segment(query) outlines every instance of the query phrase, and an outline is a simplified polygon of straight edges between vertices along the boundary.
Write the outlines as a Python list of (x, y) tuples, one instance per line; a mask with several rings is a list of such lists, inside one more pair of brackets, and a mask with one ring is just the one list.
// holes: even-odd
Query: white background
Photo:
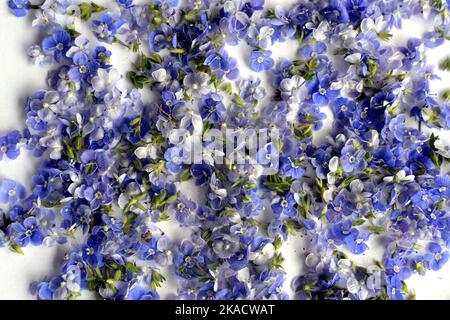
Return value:
[[(38, 33), (31, 28), (30, 18), (15, 18), (9, 12), (5, 1), (0, 1), (0, 135), (14, 129), (23, 129), (25, 116), (24, 107), (26, 97), (39, 89), (45, 88), (46, 69), (34, 66), (28, 61), (26, 53), (29, 46), (37, 41)], [(0, 248), (0, 299), (34, 299), (29, 290), (30, 283), (34, 281), (41, 281), (46, 277), (58, 272), (58, 265), (64, 252), (64, 248), (26, 247), (23, 256), (11, 252), (6, 248)], [(430, 272), (424, 277), (414, 276), (407, 280), (408, 286), (416, 290), (418, 299), (450, 299), (450, 263), (438, 272)], [(5, 159), (0, 162), (0, 180), (7, 177), (17, 180), (29, 188), (32, 175), (39, 161), (24, 152), (19, 159), (12, 161)], [(289, 276), (285, 288), (289, 291), (290, 279), (301, 272), (303, 261), (301, 241), (297, 238), (292, 238), (283, 249), (283, 253), (287, 259), (284, 267)], [(403, 30), (396, 33), (396, 39), (390, 40), (396, 44), (403, 44), (408, 37), (418, 37), (423, 33), (427, 25), (423, 20), (406, 23)], [(355, 259), (364, 264), (371, 264), (376, 259), (380, 260), (382, 252), (381, 248), (371, 248), (370, 255), (360, 256)], [(123, 52), (118, 54), (113, 50), (113, 63), (125, 72), (130, 64), (129, 58)], [(276, 60), (281, 57), (294, 58), (295, 50), (290, 49), (286, 44), (272, 50)], [(431, 54), (429, 60), (437, 64), (445, 55), (450, 53), (450, 46), (448, 43)], [(449, 74), (440, 73), (444, 81), (434, 84), (433, 88), (437, 90), (450, 85), (449, 81)], [(162, 292), (163, 299), (169, 293), (174, 293), (174, 282), (169, 280)], [(268, 0), (269, 5), (293, 3), (293, 0)], [(249, 69), (243, 61), (239, 58), (239, 67), (244, 75)], [(238, 50), (234, 50), (230, 53), (240, 58), (243, 54)], [(104, 3), (109, 1), (95, 1), (99, 3)]]

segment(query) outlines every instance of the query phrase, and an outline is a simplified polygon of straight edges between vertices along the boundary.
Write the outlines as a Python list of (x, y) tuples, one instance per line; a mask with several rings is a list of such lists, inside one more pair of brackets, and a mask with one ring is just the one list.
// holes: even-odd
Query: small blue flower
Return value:
[(271, 57), (272, 52), (269, 50), (265, 50), (267, 51), (253, 51), (251, 55), (251, 61), (250, 66), (251, 70), (255, 71), (256, 72), (260, 72), (264, 70), (268, 70), (272, 68), (273, 67), (275, 62), (274, 61)]
[(98, 20), (92, 20), (92, 29), (95, 34), (100, 41), (104, 41), (108, 43), (112, 43), (119, 29), (126, 23), (126, 19), (119, 19), (115, 20), (110, 13), (103, 13)]
[(350, 119), (352, 118), (356, 109), (356, 104), (354, 101), (350, 101), (344, 98), (341, 97), (336, 99), (332, 102), (333, 111), (337, 119), (341, 120)]
[(302, 161), (295, 159), (297, 160), (292, 160), (289, 158), (282, 157), (281, 159), (280, 157), (281, 166), (280, 164), (280, 169), (283, 174), (284, 175), (292, 178), (297, 179), (301, 178), (304, 174), (305, 173), (305, 169), (302, 165)]
[(45, 52), (52, 54), (57, 62), (60, 62), (65, 56), (71, 45), (71, 37), (69, 33), (65, 31), (56, 31), (53, 35), (46, 38), (42, 41), (42, 47)]
[(191, 173), (195, 180), (196, 185), (199, 186), (204, 184), (208, 182), (212, 173), (213, 172), (211, 167), (207, 164), (205, 163), (201, 163), (203, 164), (193, 164), (191, 167)]
[(365, 153), (364, 150), (356, 150), (352, 145), (348, 145), (343, 148), (342, 147), (341, 155), (341, 159), (340, 163), (344, 171), (350, 173), (350, 172), (359, 171), (365, 168), (367, 164), (366, 163), (363, 157)]
[(281, 196), (276, 199), (274, 203), (272, 203), (271, 207), (274, 212), (278, 217), (282, 214), (283, 214), (289, 217), (295, 217), (297, 214), (297, 209), (294, 207), (296, 203), (294, 197), (292, 193), (289, 193), (285, 196)]
[(445, 39), (436, 32), (428, 32), (424, 34), (423, 39), (424, 45), (429, 48), (435, 48), (441, 45), (445, 42)]
[(330, 88), (331, 83), (331, 79), (327, 76), (320, 79), (317, 78), (312, 80), (308, 85), (308, 91), (311, 95), (314, 104), (320, 107), (327, 105), (332, 100), (338, 96), (339, 90), (334, 90)]
[(24, 220), (22, 224), (20, 223), (16, 223), (11, 226), (15, 234), (15, 241), (23, 247), (27, 246), (30, 242), (34, 245), (40, 245), (45, 237), (45, 234), (41, 230), (37, 220), (33, 217), (29, 217)]
[(19, 200), (21, 200), (25, 198), (26, 194), (25, 188), (21, 185), (12, 180), (8, 179), (4, 179), (1, 184), (0, 187), (0, 203), (16, 204)]
[(9, 159), (13, 160), (19, 157), (20, 153), (20, 149), (18, 147), (19, 142), (23, 139), (21, 135), (18, 131), (14, 131), (5, 136), (0, 136), (0, 160), (2, 160), (3, 156), (6, 155)]
[(151, 238), (150, 240), (145, 242), (140, 245), (139, 249), (140, 253), (139, 258), (145, 260), (154, 260), (158, 254), (162, 253), (161, 252), (158, 248), (158, 240), (155, 238)]
[(351, 252), (358, 255), (363, 253), (369, 248), (365, 242), (369, 239), (370, 235), (370, 233), (362, 234), (358, 232), (353, 232), (348, 236), (344, 238), (344, 242), (347, 247), (348, 248), (349, 248)]
[(429, 253), (425, 255), (426, 260), (428, 260), (430, 264), (431, 269), (435, 271), (439, 270), (448, 262), (450, 254), (447, 250), (444, 251), (440, 245), (434, 242), (429, 245), (428, 249)]
[(84, 261), (89, 264), (92, 268), (102, 267), (104, 263), (103, 259), (103, 255), (100, 253), (102, 241), (100, 237), (96, 235), (91, 235), (87, 240), (86, 244), (83, 244), (81, 247), (82, 256)]
[(8, 0), (8, 6), (15, 17), (25, 17), (28, 12), (30, 8), (31, 3), (27, 0)]
[(222, 98), (219, 94), (211, 93), (203, 100), (203, 104), (201, 108), (201, 115), (203, 120), (208, 119), (212, 123), (216, 123), (221, 121), (224, 119), (224, 115), (226, 110), (224, 105), (222, 101)]

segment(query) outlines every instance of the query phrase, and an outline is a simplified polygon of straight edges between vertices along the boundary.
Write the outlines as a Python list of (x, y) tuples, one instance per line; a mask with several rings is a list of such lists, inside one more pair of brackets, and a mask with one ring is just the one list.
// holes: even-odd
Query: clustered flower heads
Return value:
[[(27, 0), (8, 0), (8, 4), (14, 16), (33, 16), (32, 26), (40, 30), (42, 41), (30, 48), (29, 55), (37, 64), (50, 65), (47, 88), (30, 95), (26, 104), (26, 129), (0, 136), (0, 158), (16, 159), (24, 149), (43, 161), (31, 180), (32, 191), (9, 179), (0, 180), (0, 244), (20, 253), (26, 245), (62, 245), (69, 249), (57, 274), (31, 286), (38, 299), (74, 299), (88, 290), (105, 299), (158, 299), (167, 276), (176, 278), (176, 299), (406, 299), (415, 297), (404, 281), (412, 275), (440, 269), (449, 259), (450, 234), (448, 161), (450, 156), (449, 143), (438, 136), (450, 127), (449, 91), (441, 97), (430, 91), (430, 82), (438, 78), (426, 59), (427, 52), (450, 39), (449, 0), (337, 0), (301, 1), (290, 7), (267, 8), (262, 0), (221, 0), (201, 1), (153, 0), (143, 1), (123, 0), (109, 1), (106, 5), (70, 0), (48, 0), (36, 5)], [(278, 172), (268, 175), (263, 174), (266, 163), (215, 162), (210, 150), (217, 150), (216, 141), (204, 143), (201, 163), (180, 162), (180, 155), (195, 137), (206, 135), (210, 130), (227, 128), (239, 132), (277, 128), (281, 136), (258, 149), (257, 159), (262, 160), (274, 150), (278, 151)], [(389, 42), (404, 20), (416, 16), (426, 19), (430, 31), (407, 40), (404, 46), (394, 46)], [(283, 252), (287, 241), (305, 241), (305, 249), (296, 263), (305, 267), (293, 281), (286, 280)], [(135, 62), (125, 77), (113, 66), (111, 48), (125, 50)], [(383, 257), (366, 268), (356, 263), (354, 257), (370, 251), (375, 245), (384, 249)], [(293, 44), (294, 61), (273, 58), (274, 47), (286, 40)], [(232, 46), (239, 46), (254, 77), (244, 75), (231, 51)], [(331, 125), (325, 138), (317, 134), (327, 120)], [(176, 129), (185, 129), (184, 139), (173, 139)], [(170, 224), (177, 226), (175, 234), (166, 231)], [(442, 69), (450, 70), (450, 61), (443, 62)]]

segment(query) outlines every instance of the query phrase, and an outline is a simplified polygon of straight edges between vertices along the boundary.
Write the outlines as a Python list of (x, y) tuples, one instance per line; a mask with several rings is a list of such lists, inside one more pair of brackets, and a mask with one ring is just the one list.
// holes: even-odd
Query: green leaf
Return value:
[(140, 274), (142, 271), (140, 267), (136, 266), (136, 264), (129, 262), (125, 265), (126, 270), (127, 270), (133, 273)]
[(179, 48), (176, 48), (168, 50), (172, 53), (174, 53), (183, 54), (187, 52), (183, 49)]
[(340, 183), (339, 188), (344, 188), (350, 185), (350, 183), (356, 179), (356, 177), (355, 176), (351, 176), (346, 178)]
[(95, 164), (93, 163), (89, 163), (85, 166), (84, 171), (84, 173), (87, 174), (89, 174), (93, 172), (95, 167)]
[(277, 253), (271, 261), (269, 265), (269, 267), (271, 270), (278, 269), (283, 269), (282, 263), (286, 260), (285, 259), (281, 253)]
[(275, 249), (275, 250), (279, 250), (281, 246), (283, 243), (283, 238), (281, 236), (277, 236), (273, 244)]
[(80, 16), (82, 20), (88, 20), (92, 15), (94, 13), (100, 12), (105, 10), (106, 8), (102, 6), (98, 5), (93, 2), (89, 3), (83, 3), (79, 5), (80, 11)]
[(227, 83), (223, 85), (222, 88), (227, 94), (231, 95), (233, 94), (232, 89), (232, 85), (231, 83)]
[(376, 234), (378, 234), (386, 230), (385, 227), (379, 226), (368, 226), (367, 229)]
[(377, 34), (378, 38), (381, 40), (385, 41), (389, 41), (393, 36), (393, 35), (387, 32), (380, 32), (378, 33)]
[(442, 100), (443, 99), (446, 101), (450, 101), (450, 89), (448, 89), (444, 91), (441, 93)]
[(450, 56), (449, 56), (440, 63), (439, 67), (441, 70), (450, 71)]
[(152, 84), (152, 80), (147, 76), (143, 75), (141, 75), (133, 71), (131, 71), (127, 73), (127, 76), (128, 78), (135, 88), (140, 89), (141, 89), (145, 86), (143, 85), (150, 85)]
[(313, 129), (312, 131), (313, 125), (314, 124), (303, 124), (296, 127), (295, 124), (291, 124), (291, 129), (295, 137), (300, 141), (301, 141), (312, 136), (313, 134)]
[(438, 151), (435, 145), (435, 142), (440, 138), (432, 133), (428, 142), (429, 142), (430, 152), (430, 158), (435, 166), (436, 166), (439, 170), (442, 165), (443, 161), (443, 156), (436, 151)]
[(290, 190), (291, 185), (291, 181), (282, 179), (281, 181), (276, 181), (270, 178), (273, 176), (269, 176), (267, 180), (263, 182), (263, 185), (272, 190), (276, 191), (280, 193), (284, 193)]
[(166, 280), (164, 276), (158, 272), (157, 271), (153, 271), (152, 278), (151, 286), (154, 290), (159, 287), (161, 287), (162, 283)]
[(240, 106), (240, 107), (244, 106), (244, 102), (240, 96), (241, 95), (239, 95), (235, 93), (233, 96), (232, 102)]
[(378, 63), (376, 61), (369, 59), (367, 61), (370, 77), (373, 77), (376, 73), (378, 69)]
[(359, 226), (364, 224), (366, 220), (362, 218), (358, 218), (357, 220), (353, 221), (352, 225), (355, 226)]
[(119, 281), (121, 279), (122, 273), (120, 270), (119, 268), (118, 271), (117, 269), (114, 275), (114, 278), (112, 278), (116, 281)]
[(9, 245), (9, 249), (13, 252), (23, 255), (24, 255), (24, 253), (22, 249), (17, 243), (13, 242), (12, 241)]

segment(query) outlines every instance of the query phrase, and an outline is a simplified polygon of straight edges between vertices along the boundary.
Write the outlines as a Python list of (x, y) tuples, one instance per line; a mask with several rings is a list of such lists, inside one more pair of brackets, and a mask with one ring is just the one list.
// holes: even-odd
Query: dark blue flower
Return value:
[(42, 46), (43, 50), (50, 54), (52, 54), (57, 62), (60, 62), (63, 57), (65, 56), (71, 45), (71, 37), (69, 33), (65, 31), (56, 31), (53, 35), (46, 38), (42, 41)]
[(191, 167), (191, 173), (192, 175), (195, 179), (195, 184), (199, 186), (204, 184), (209, 181), (210, 177), (212, 173), (213, 172), (211, 167), (207, 164), (203, 162), (202, 164), (193, 164)]
[(75, 82), (81, 82), (87, 79), (92, 72), (93, 71), (93, 67), (89, 60), (88, 54), (84, 53), (77, 53), (73, 58), (73, 65), (68, 72), (69, 78)]
[(224, 105), (222, 102), (222, 98), (219, 94), (211, 93), (203, 100), (203, 104), (201, 108), (201, 115), (203, 120), (207, 119), (212, 123), (216, 123), (221, 121), (224, 119), (224, 115), (226, 110)]
[(103, 254), (102, 256), (101, 249), (102, 241), (100, 237), (96, 235), (91, 235), (87, 240), (86, 244), (82, 244), (81, 247), (82, 256), (83, 260), (93, 268), (102, 267), (104, 263), (103, 258)]
[(403, 288), (403, 285), (401, 281), (397, 276), (392, 276), (394, 277), (389, 277), (387, 280), (387, 293), (389, 297), (393, 300), (403, 300), (403, 296), (402, 292)]
[(336, 0), (331, 0), (329, 6), (325, 8), (320, 11), (323, 16), (325, 16), (326, 19), (331, 22), (341, 23), (345, 23), (349, 21), (349, 15), (347, 11), (346, 5), (344, 1)]

